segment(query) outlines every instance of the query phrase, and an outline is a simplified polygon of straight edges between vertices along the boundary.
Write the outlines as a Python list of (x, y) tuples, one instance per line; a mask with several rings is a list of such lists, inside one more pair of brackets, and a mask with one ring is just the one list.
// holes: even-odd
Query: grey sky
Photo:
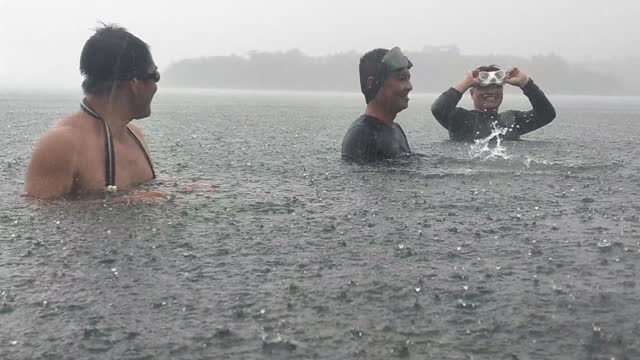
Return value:
[(151, 45), (156, 63), (162, 68), (181, 58), (213, 55), (244, 54), (251, 50), (286, 50), (295, 47), (310, 55), (329, 54), (353, 49), (361, 52), (376, 47), (389, 47), (397, 45), (407, 50), (419, 50), (425, 45), (458, 45), (464, 54), (508, 54), (528, 56), (538, 54), (555, 53), (571, 60), (640, 56), (640, 33), (635, 22), (640, 16), (640, 3), (620, 0), (508, 0), (458, 1), (410, 0), (403, 1), (377, 0), (327, 0), (321, 1), (287, 0), (180, 1), (114, 0), (99, 2), (72, 0), (57, 1), (35, 0), (0, 0), (0, 87), (15, 86), (73, 87), (79, 85), (78, 60), (82, 46), (100, 21), (122, 25)]

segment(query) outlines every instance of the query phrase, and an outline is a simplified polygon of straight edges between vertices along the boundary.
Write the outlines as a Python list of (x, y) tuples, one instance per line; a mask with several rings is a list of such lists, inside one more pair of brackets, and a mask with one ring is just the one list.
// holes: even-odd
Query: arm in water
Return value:
[(175, 192), (182, 193), (206, 193), (215, 191), (217, 187), (216, 185), (206, 182), (199, 181), (193, 180), (184, 180), (173, 177), (161, 176), (156, 179), (155, 184), (159, 185), (170, 186), (175, 189)]
[[(548, 124), (555, 118), (556, 114), (554, 107), (536, 84), (529, 78), (523, 74), (522, 84), (513, 83), (507, 78), (507, 82), (520, 87), (529, 100), (533, 108), (531, 111), (518, 111), (514, 113), (515, 118), (514, 120), (515, 130), (519, 136), (540, 128)], [(520, 74), (521, 72), (515, 68), (509, 72), (515, 71)]]
[(478, 84), (479, 80), (473, 76), (473, 70), (468, 72), (460, 83), (450, 88), (438, 97), (431, 107), (431, 111), (436, 120), (445, 128), (448, 130), (457, 129), (464, 127), (464, 119), (467, 118), (469, 111), (460, 107), (456, 106), (461, 99), (463, 94), (471, 87)]
[[(115, 194), (99, 200), (93, 200), (97, 203), (114, 204), (124, 203), (131, 205), (141, 203), (152, 203), (154, 204), (163, 203), (175, 200), (181, 194), (190, 194), (194, 193), (199, 194), (209, 193), (215, 191), (216, 186), (206, 182), (180, 180), (173, 178), (161, 178), (156, 179), (154, 187), (162, 186), (159, 191), (149, 190), (136, 190), (124, 192), (117, 195)], [(171, 186), (169, 191), (166, 190), (166, 185)]]
[(156, 191), (138, 191), (136, 192), (130, 192), (120, 195), (107, 197), (102, 199), (90, 200), (86, 200), (87, 203), (106, 204), (123, 204), (131, 205), (141, 203), (164, 203), (175, 199), (175, 194)]

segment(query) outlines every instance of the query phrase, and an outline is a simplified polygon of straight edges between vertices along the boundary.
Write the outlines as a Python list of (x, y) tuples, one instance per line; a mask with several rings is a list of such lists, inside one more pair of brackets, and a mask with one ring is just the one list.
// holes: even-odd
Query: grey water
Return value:
[[(80, 92), (48, 91), (1, 91), (0, 98), (0, 349), (1, 359), (527, 359), (640, 359), (640, 291), (637, 284), (640, 259), (640, 97), (549, 96), (559, 115), (551, 124), (514, 142), (502, 142), (499, 156), (474, 153), (470, 145), (449, 142), (447, 134), (435, 121), (428, 110), (436, 95), (413, 95), (409, 108), (397, 117), (417, 155), (380, 166), (351, 166), (339, 160), (341, 140), (349, 124), (363, 112), (364, 100), (356, 94), (275, 93), (211, 91), (161, 91), (154, 100), (152, 117), (136, 122), (143, 128), (160, 181), (145, 188), (174, 194), (173, 200), (156, 204), (37, 203), (21, 197), (24, 175), (34, 143), (58, 118), (78, 109)], [(522, 95), (508, 93), (503, 108), (527, 109)], [(184, 183), (215, 184), (214, 191), (185, 191)]]

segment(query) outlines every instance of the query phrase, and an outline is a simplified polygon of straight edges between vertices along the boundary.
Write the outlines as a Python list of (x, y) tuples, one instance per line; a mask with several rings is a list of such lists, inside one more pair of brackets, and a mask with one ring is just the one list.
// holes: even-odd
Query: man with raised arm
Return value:
[[(520, 136), (540, 128), (550, 123), (556, 116), (554, 108), (540, 88), (520, 69), (514, 68), (505, 71), (494, 65), (480, 67), (467, 73), (461, 82), (443, 93), (432, 105), (431, 110), (437, 121), (448, 130), (450, 138), (457, 141), (472, 141), (486, 138), (496, 131), (500, 131), (503, 140), (518, 140)], [(503, 112), (498, 112), (503, 99), (503, 87), (504, 83), (521, 88), (524, 94), (529, 100), (533, 108), (528, 111), (507, 110)], [(462, 96), (468, 89), (474, 104), (474, 110), (468, 110), (457, 106)]]

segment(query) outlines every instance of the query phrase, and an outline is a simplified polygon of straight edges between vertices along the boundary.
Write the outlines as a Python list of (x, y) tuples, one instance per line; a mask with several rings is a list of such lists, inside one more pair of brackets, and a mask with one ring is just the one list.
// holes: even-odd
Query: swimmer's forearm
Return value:
[(432, 104), (431, 111), (435, 119), (445, 128), (449, 129), (452, 121), (452, 117), (454, 116), (458, 102), (461, 100), (463, 94), (454, 88), (450, 88), (438, 97), (434, 103)]
[(551, 122), (556, 117), (556, 113), (554, 107), (539, 87), (530, 79), (523, 88), (523, 92), (528, 98), (536, 115), (539, 126), (543, 126)]

